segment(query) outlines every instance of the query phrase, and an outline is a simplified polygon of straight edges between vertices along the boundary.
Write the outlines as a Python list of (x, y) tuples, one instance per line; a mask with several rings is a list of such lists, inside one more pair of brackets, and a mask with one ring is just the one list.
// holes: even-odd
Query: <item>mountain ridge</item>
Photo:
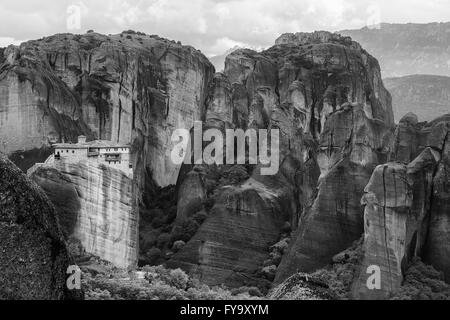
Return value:
[(403, 116), (410, 112), (416, 113), (420, 121), (430, 121), (440, 116), (447, 114), (450, 110), (450, 77), (444, 76), (416, 74), (402, 77), (390, 78), (384, 78), (385, 87), (391, 92), (393, 102), (393, 106), (396, 122), (400, 121)]
[(381, 23), (379, 27), (371, 28), (366, 27), (359, 29), (337, 31), (337, 33), (351, 37), (362, 45), (367, 50), (377, 57), (382, 68), (383, 78), (395, 77), (416, 74), (433, 74), (437, 75), (450, 76), (450, 22), (435, 22), (419, 24), (415, 23), (401, 24)]

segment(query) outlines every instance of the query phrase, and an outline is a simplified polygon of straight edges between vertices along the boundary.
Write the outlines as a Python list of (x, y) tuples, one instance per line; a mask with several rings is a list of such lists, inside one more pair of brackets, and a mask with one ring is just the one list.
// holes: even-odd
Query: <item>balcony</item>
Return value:
[(119, 154), (106, 154), (105, 157), (105, 161), (121, 161), (121, 155)]

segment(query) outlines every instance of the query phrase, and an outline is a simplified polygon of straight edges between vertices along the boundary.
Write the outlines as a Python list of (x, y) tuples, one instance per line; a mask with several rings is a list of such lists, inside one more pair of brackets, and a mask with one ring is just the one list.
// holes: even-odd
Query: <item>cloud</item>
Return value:
[(10, 45), (20, 45), (23, 41), (21, 40), (17, 40), (13, 38), (7, 37), (0, 37), (0, 48), (2, 47), (6, 47)]
[[(55, 33), (72, 32), (82, 33), (89, 29), (108, 34), (130, 29), (158, 35), (183, 42), (202, 50), (207, 55), (221, 54), (227, 45), (247, 45), (258, 48), (270, 46), (279, 35), (286, 32), (325, 30), (335, 31), (344, 29), (357, 28), (380, 22), (421, 22), (444, 21), (450, 17), (450, 7), (447, 0), (282, 0), (104, 0), (39, 0), (3, 0), (0, 4), (0, 36), (3, 42), (37, 38)], [(79, 30), (68, 30), (67, 25), (68, 14), (67, 8), (71, 5), (77, 5), (83, 8), (81, 13)]]

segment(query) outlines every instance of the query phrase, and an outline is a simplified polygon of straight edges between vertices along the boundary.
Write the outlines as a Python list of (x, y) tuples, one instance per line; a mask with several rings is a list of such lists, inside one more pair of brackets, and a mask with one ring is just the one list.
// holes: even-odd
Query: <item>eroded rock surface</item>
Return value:
[(49, 300), (55, 300), (75, 298), (77, 294), (68, 291), (66, 285), (66, 276), (67, 268), (73, 263), (67, 251), (62, 232), (60, 228), (55, 210), (45, 194), (16, 167), (8, 160), (0, 155), (0, 293), (0, 299)]
[(321, 280), (307, 274), (295, 274), (286, 280), (272, 291), (269, 295), (270, 299), (281, 300), (333, 300), (336, 298), (330, 292), (327, 284)]
[(257, 285), (260, 280), (257, 273), (268, 256), (268, 248), (278, 241), (283, 227), (285, 223), (293, 213), (289, 206), (290, 194), (282, 182), (268, 186), (252, 178), (239, 185), (223, 187), (208, 217), (191, 240), (186, 246), (169, 261), (168, 265), (175, 267), (181, 266), (197, 276), (203, 281), (212, 285), (219, 285), (224, 283), (233, 287), (238, 287), (244, 284)]
[[(418, 257), (445, 274), (447, 280), (450, 270), (450, 264), (448, 260), (448, 221), (447, 216), (449, 203), (448, 190), (448, 138), (450, 129), (448, 116), (441, 117), (429, 123), (418, 123), (416, 116), (409, 114), (403, 118), (395, 133), (394, 146), (391, 158), (398, 160), (376, 168), (366, 189), (362, 202), (365, 207), (365, 228), (364, 257), (359, 276), (352, 290), (353, 297), (367, 299), (386, 299), (400, 289), (407, 266)], [(366, 271), (369, 266), (378, 266), (381, 271), (381, 290), (368, 290), (366, 283), (369, 276)]]
[(24, 43), (19, 47), (9, 46), (4, 53), (5, 61), (0, 67), (0, 151), (11, 154), (48, 146), (53, 142), (75, 141), (78, 134), (85, 134), (89, 140), (98, 139), (133, 144), (137, 153), (138, 170), (143, 170), (146, 165), (150, 168), (156, 181), (163, 186), (176, 183), (179, 167), (170, 162), (171, 134), (177, 128), (191, 128), (194, 120), (200, 120), (208, 84), (215, 70), (205, 56), (193, 48), (158, 37), (129, 32), (110, 36), (93, 33), (82, 35), (62, 34)]
[[(170, 137), (175, 129), (191, 128), (195, 119), (199, 121), (204, 113), (209, 84), (214, 74), (214, 68), (204, 55), (196, 49), (162, 38), (129, 31), (120, 34), (107, 36), (95, 33), (82, 35), (60, 34), (24, 43), (20, 47), (10, 46), (2, 52), (2, 63), (0, 67), (0, 151), (5, 153), (26, 171), (36, 162), (43, 162), (51, 152), (50, 145), (56, 142), (75, 142), (79, 134), (87, 136), (88, 141), (98, 139), (132, 145), (134, 180), (124, 182), (122, 176), (94, 166), (81, 165), (76, 168), (56, 168), (73, 183), (61, 189), (63, 182), (41, 177), (40, 181), (60, 211), (64, 211), (77, 222), (74, 231), (89, 251), (115, 263), (120, 266), (127, 266), (136, 260), (137, 222), (143, 192), (147, 180), (154, 180), (160, 187), (177, 183), (180, 167), (171, 161), (170, 155), (173, 145)], [(71, 199), (68, 203), (62, 203), (61, 197)]]
[[(269, 247), (282, 239), (286, 223), (297, 229), (292, 248), (281, 264), (277, 276), (280, 282), (299, 271), (320, 267), (359, 238), (363, 232), (363, 210), (359, 204), (365, 187), (375, 166), (386, 161), (392, 136), (393, 118), (389, 93), (384, 89), (377, 61), (350, 39), (326, 33), (315, 33), (300, 37), (301, 41), (294, 35), (281, 37), (275, 46), (260, 53), (246, 49), (236, 50), (227, 57), (223, 74), (217, 75), (210, 89), (210, 98), (205, 111), (205, 126), (221, 129), (232, 128), (279, 129), (279, 172), (273, 176), (260, 176), (259, 166), (248, 166), (249, 179), (231, 182), (219, 176), (211, 186), (210, 180), (193, 168), (190, 174), (183, 173), (179, 180), (182, 203), (178, 211), (184, 220), (187, 212), (204, 210), (198, 199), (212, 198), (214, 204), (208, 212), (207, 218), (191, 241), (168, 262), (172, 266), (181, 266), (196, 274), (206, 282), (212, 284), (223, 283), (235, 286), (257, 282), (263, 278), (272, 282), (277, 266), (272, 272), (258, 272), (269, 257)], [(302, 255), (304, 249), (310, 257)]]
[(277, 283), (296, 271), (312, 272), (328, 264), (333, 256), (344, 250), (360, 237), (363, 230), (363, 210), (360, 205), (360, 200), (374, 168), (378, 164), (386, 161), (390, 141), (392, 140), (390, 128), (383, 123), (368, 118), (360, 105), (344, 105), (341, 110), (336, 111), (328, 117), (320, 142), (320, 150), (317, 156), (321, 174), (318, 186), (318, 193), (312, 206), (303, 215), (298, 229), (295, 233), (290, 252), (284, 258), (277, 275)]
[(439, 164), (433, 180), (433, 185), (430, 208), (429, 232), (426, 244), (424, 250), (425, 261), (433, 266), (438, 270), (444, 272), (446, 281), (450, 282), (450, 240), (449, 236), (450, 224), (449, 213), (450, 215), (450, 123), (448, 120), (445, 124), (447, 129), (447, 133), (441, 150), (442, 154), (442, 158)]
[(138, 215), (133, 209), (132, 179), (119, 170), (100, 164), (80, 161), (79, 163), (68, 163), (56, 160), (54, 168), (42, 168), (33, 174), (33, 179), (46, 193), (56, 208), (67, 238), (73, 238), (79, 240), (85, 251), (112, 263), (118, 267), (126, 268), (137, 264), (138, 232)]
[[(369, 183), (366, 188), (362, 202), (365, 207), (365, 225), (364, 254), (358, 286), (354, 296), (359, 299), (370, 298), (387, 298), (389, 293), (399, 289), (402, 281), (402, 264), (406, 264), (406, 247), (410, 240), (407, 236), (407, 222), (412, 201), (412, 191), (408, 183), (406, 165), (390, 163), (376, 168)], [(367, 286), (368, 274), (363, 270), (369, 270), (369, 266), (378, 266), (381, 271), (381, 289), (375, 290)]]

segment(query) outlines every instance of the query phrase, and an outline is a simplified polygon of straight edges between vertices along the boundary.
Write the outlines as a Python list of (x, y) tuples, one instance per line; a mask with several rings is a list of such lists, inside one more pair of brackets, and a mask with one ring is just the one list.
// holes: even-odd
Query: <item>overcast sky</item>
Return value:
[(395, 22), (399, 23), (414, 22), (418, 23), (435, 22), (445, 22), (450, 20), (450, 0), (267, 0), (86, 0), (82, 1), (56, 0), (0, 0), (0, 47), (12, 43), (17, 44), (22, 41), (62, 32), (81, 33), (91, 29), (101, 33), (111, 34), (130, 29), (181, 41), (194, 46), (209, 56), (223, 53), (236, 45), (258, 48), (269, 47), (279, 35), (285, 32), (324, 30), (334, 31), (371, 25), (381, 22)]

